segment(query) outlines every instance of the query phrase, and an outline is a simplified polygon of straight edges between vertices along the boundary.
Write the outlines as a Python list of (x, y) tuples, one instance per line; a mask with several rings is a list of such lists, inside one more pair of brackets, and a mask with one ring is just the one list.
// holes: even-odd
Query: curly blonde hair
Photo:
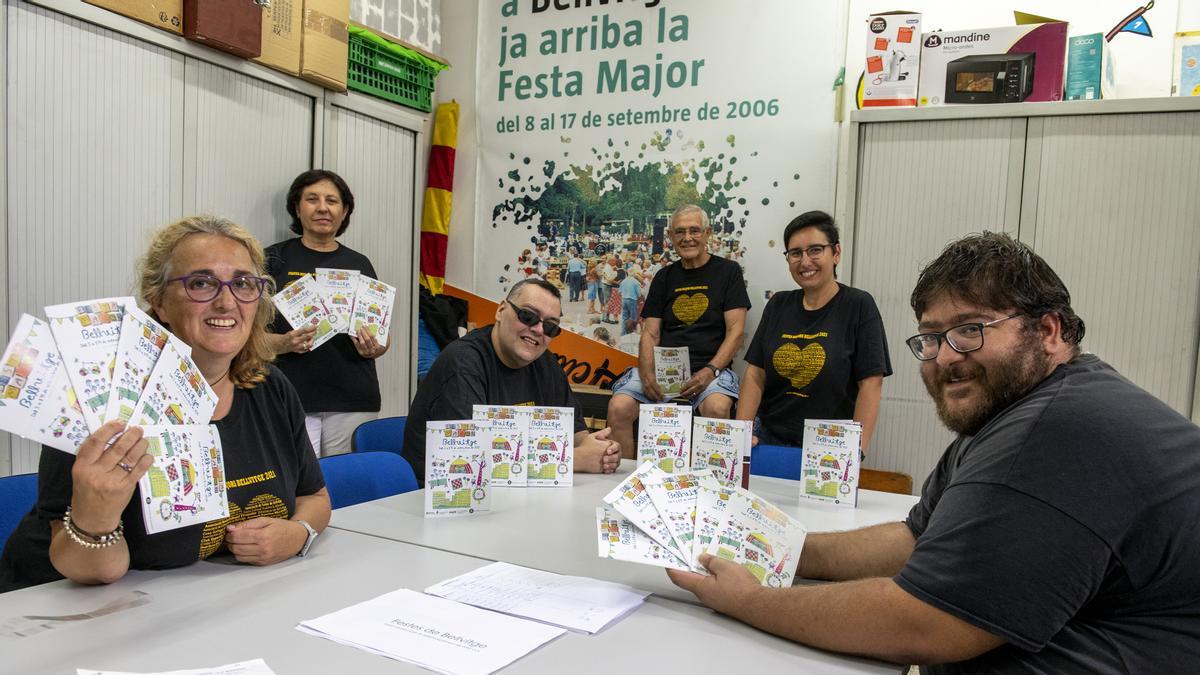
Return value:
[[(223, 236), (240, 243), (247, 249), (257, 275), (268, 278), (264, 296), (274, 295), (274, 281), (266, 274), (265, 255), (262, 247), (250, 232), (229, 220), (214, 216), (203, 215), (186, 217), (167, 225), (153, 234), (149, 248), (138, 264), (137, 293), (148, 312), (157, 320), (162, 320), (153, 312), (153, 307), (161, 301), (166, 291), (168, 280), (172, 274), (170, 267), (173, 254), (182, 240), (191, 235), (200, 234)], [(267, 326), (274, 319), (275, 307), (268, 299), (259, 299), (248, 341), (232, 361), (229, 377), (237, 388), (250, 389), (267, 377), (267, 365), (276, 357), (269, 345)]]

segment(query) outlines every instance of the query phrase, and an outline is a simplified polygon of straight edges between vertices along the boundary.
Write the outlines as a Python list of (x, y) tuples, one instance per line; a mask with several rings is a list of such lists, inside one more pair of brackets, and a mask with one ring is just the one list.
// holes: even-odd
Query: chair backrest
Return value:
[(409, 463), (398, 454), (387, 452), (360, 452), (326, 457), (319, 460), (332, 504), (335, 509), (418, 489), (416, 477)]
[(351, 451), (355, 453), (360, 452), (391, 452), (402, 454), (407, 416), (397, 416), (373, 420), (360, 424), (355, 430), (352, 436)]
[[(772, 446), (760, 444), (752, 450), (751, 474), (794, 480), (799, 480), (801, 476), (801, 448), (782, 446)], [(864, 489), (911, 495), (913, 487), (913, 480), (911, 476), (903, 473), (860, 468), (859, 486)]]
[(0, 478), (0, 550), (20, 521), (35, 505), (37, 497), (37, 473), (16, 475)]

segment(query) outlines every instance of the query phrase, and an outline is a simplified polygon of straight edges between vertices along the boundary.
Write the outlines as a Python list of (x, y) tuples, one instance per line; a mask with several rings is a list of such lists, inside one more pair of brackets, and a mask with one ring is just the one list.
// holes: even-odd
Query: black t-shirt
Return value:
[[(678, 261), (661, 269), (653, 278), (642, 311), (642, 318), (658, 318), (663, 320), (659, 346), (668, 347), (688, 346), (692, 371), (697, 372), (713, 359), (725, 338), (726, 330), (724, 312), (735, 309), (751, 307), (741, 267), (736, 263), (711, 254), (709, 260), (699, 268), (687, 269)], [(723, 367), (729, 364), (716, 364)]]
[(812, 312), (803, 307), (804, 289), (777, 293), (768, 302), (745, 358), (748, 363), (763, 369), (766, 374), (763, 397), (757, 414), (769, 432), (798, 446), (802, 443), (805, 419), (852, 419), (860, 381), (871, 376), (893, 374), (883, 324), (873, 297), (864, 291), (839, 284), (839, 291), (825, 306)]
[(408, 460), (423, 486), (425, 470), (425, 426), (427, 421), (468, 420), (472, 418), (472, 405), (518, 405), (568, 407), (575, 409), (574, 424), (576, 433), (585, 429), (581, 408), (562, 369), (549, 350), (525, 368), (512, 369), (499, 360), (491, 341), (493, 325), (476, 330), (449, 344), (438, 357), (422, 382), (410, 408), (405, 431), (403, 456)]
[(1007, 644), (969, 661), (926, 669), (930, 672), (1147, 673), (1200, 672), (1200, 534), (1200, 428), (1127, 380), (1095, 356), (1084, 355), (1060, 367), (1028, 395), (996, 416), (975, 437), (960, 437), (951, 444), (924, 485), (922, 499), (911, 511), (907, 523), (917, 540), (915, 550), (895, 581), (915, 597), (1006, 640)]
[[(222, 444), (230, 518), (147, 536), (139, 502), (140, 488), (122, 513), (130, 556), (130, 569), (163, 569), (183, 566), (207, 557), (223, 547), (226, 525), (257, 517), (289, 518), (295, 512), (295, 497), (314, 494), (324, 486), (324, 479), (304, 426), (304, 413), (294, 388), (273, 365), (266, 380), (251, 389), (236, 389), (231, 410), (216, 424)], [(0, 593), (63, 578), (49, 560), (50, 522), (61, 519), (71, 501), (73, 455), (44, 446), (40, 455), (37, 506), (21, 520), (0, 557)]]
[[(349, 335), (339, 334), (311, 352), (279, 354), (276, 364), (291, 381), (299, 393), (306, 413), (339, 412), (378, 412), (382, 406), (375, 361), (359, 355)], [(266, 249), (267, 271), (274, 278), (278, 290), (305, 274), (314, 273), (317, 267), (354, 270), (376, 279), (375, 271), (367, 257), (341, 244), (332, 252), (315, 251), (303, 245), (299, 237), (274, 244)], [(270, 329), (276, 333), (288, 333), (293, 327), (279, 314)]]

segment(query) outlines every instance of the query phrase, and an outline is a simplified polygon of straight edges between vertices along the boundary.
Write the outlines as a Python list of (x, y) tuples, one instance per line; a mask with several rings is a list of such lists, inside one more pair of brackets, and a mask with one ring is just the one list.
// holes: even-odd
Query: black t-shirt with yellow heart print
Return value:
[(803, 289), (774, 294), (766, 306), (745, 358), (746, 362), (765, 370), (766, 378), (758, 416), (771, 434), (800, 447), (805, 419), (852, 419), (861, 379), (877, 375), (889, 376), (892, 372), (882, 319), (870, 293), (838, 283), (839, 291), (823, 308), (810, 311), (803, 307)]
[(661, 269), (652, 280), (642, 312), (642, 318), (659, 318), (663, 322), (659, 346), (666, 347), (688, 346), (692, 372), (696, 372), (712, 360), (726, 336), (724, 312), (735, 309), (751, 307), (741, 266), (735, 262), (711, 255), (709, 261), (697, 268), (687, 270), (678, 261)]

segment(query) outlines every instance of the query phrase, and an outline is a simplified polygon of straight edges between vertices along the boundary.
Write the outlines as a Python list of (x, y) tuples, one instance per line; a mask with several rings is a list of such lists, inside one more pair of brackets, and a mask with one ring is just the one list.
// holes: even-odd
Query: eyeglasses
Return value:
[(959, 325), (939, 333), (924, 333), (915, 335), (907, 339), (906, 343), (918, 360), (926, 361), (936, 359), (943, 339), (955, 351), (959, 353), (966, 353), (978, 350), (984, 346), (984, 329), (1012, 318), (1020, 316), (1025, 313), (1022, 312), (984, 323), (976, 322)]
[(527, 327), (534, 328), (540, 323), (542, 324), (542, 330), (545, 335), (550, 338), (557, 337), (561, 332), (561, 327), (558, 321), (548, 319), (544, 319), (532, 310), (518, 306), (506, 299), (506, 302), (512, 307), (516, 314), (518, 320)]
[(814, 259), (822, 255), (825, 248), (833, 248), (837, 244), (823, 244), (817, 245), (815, 244), (804, 248), (797, 248), (789, 249), (783, 253), (789, 262), (796, 262), (802, 259), (803, 255), (807, 255), (810, 259)]
[(257, 301), (263, 294), (268, 280), (261, 277), (246, 275), (237, 276), (228, 281), (223, 281), (214, 276), (206, 274), (193, 274), (170, 279), (167, 283), (177, 281), (182, 282), (185, 292), (192, 301), (199, 302), (209, 302), (217, 298), (221, 291), (222, 287), (228, 287), (231, 293), (236, 300), (243, 303), (251, 303)]
[(685, 236), (690, 236), (694, 238), (700, 237), (706, 231), (705, 228), (697, 227), (690, 227), (688, 228), (679, 228), (670, 230), (671, 236), (675, 238), (681, 238)]

